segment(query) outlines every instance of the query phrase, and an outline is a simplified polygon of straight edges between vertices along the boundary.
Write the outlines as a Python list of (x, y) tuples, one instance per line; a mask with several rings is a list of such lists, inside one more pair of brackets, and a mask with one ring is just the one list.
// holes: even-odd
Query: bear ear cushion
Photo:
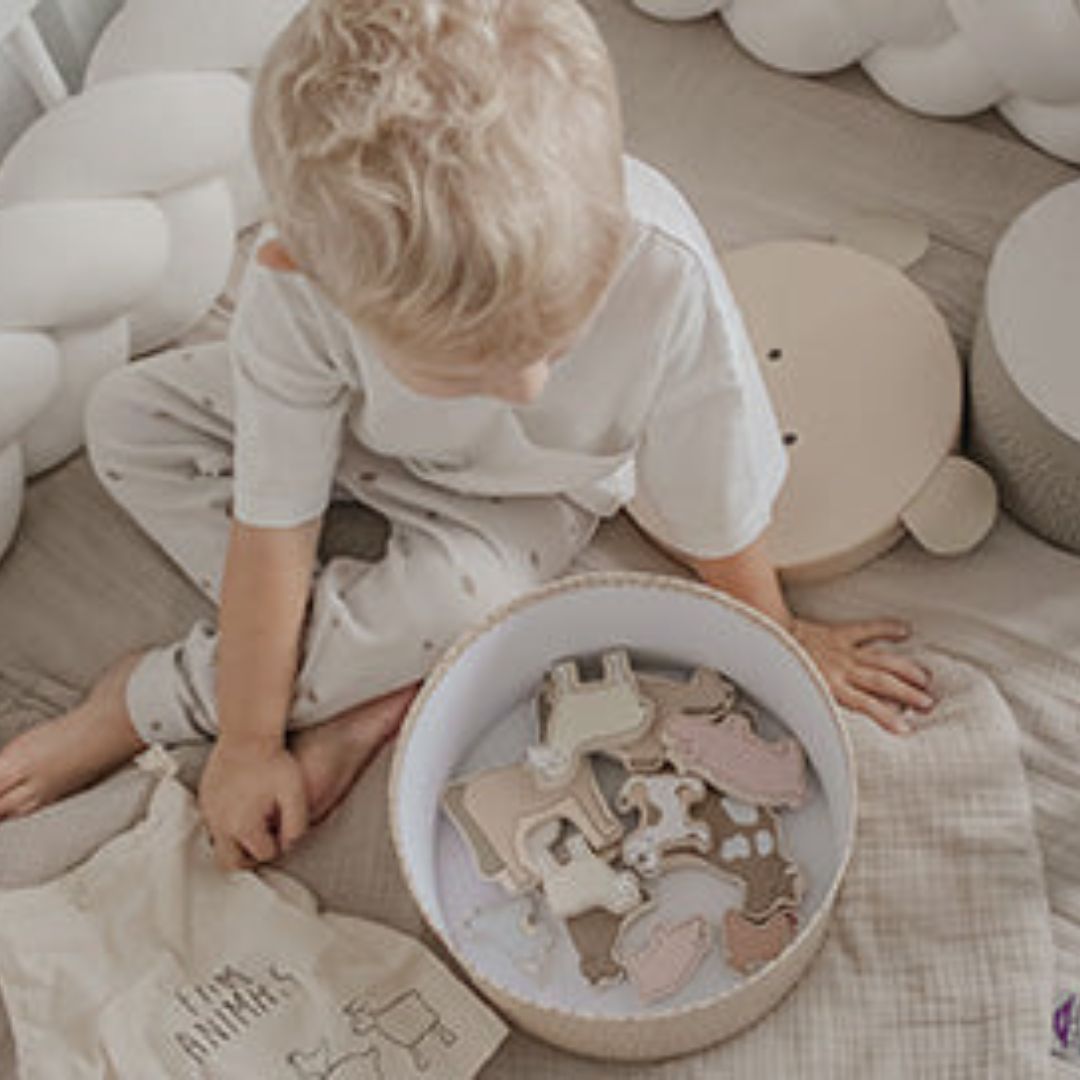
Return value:
[(927, 550), (936, 555), (959, 555), (971, 550), (988, 534), (997, 517), (998, 497), (996, 485), (990, 475), (974, 462), (959, 456), (949, 456), (936, 470), (913, 501), (902, 511), (901, 519), (912, 534)]

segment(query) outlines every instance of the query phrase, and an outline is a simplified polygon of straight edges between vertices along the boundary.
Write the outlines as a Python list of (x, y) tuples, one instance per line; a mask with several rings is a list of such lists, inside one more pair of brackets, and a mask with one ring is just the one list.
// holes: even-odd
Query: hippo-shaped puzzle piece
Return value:
[(650, 673), (637, 672), (637, 683), (642, 694), (652, 701), (655, 708), (654, 717), (649, 729), (637, 739), (624, 745), (599, 747), (599, 752), (616, 760), (631, 772), (657, 772), (667, 764), (667, 750), (661, 737), (662, 728), (668, 718), (679, 713), (706, 714), (718, 720), (735, 706), (737, 695), (735, 687), (716, 671), (706, 668), (696, 668), (688, 680)]
[(762, 739), (754, 730), (749, 718), (740, 712), (733, 712), (718, 723), (706, 716), (681, 713), (665, 721), (662, 735), (669, 757), (680, 771), (699, 776), (717, 790), (728, 792), (745, 801), (768, 806), (799, 806), (806, 795), (805, 757), (801, 746), (796, 739), (788, 738), (772, 742)]

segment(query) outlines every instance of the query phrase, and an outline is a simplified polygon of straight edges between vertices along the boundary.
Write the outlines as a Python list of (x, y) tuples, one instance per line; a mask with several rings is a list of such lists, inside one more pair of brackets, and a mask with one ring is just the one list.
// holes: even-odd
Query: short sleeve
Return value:
[(665, 369), (636, 456), (636, 494), (629, 509), (645, 530), (678, 551), (702, 559), (723, 558), (743, 550), (765, 530), (787, 471), (787, 458), (776, 419), (744, 324), (718, 264), (705, 268), (689, 251), (690, 269), (666, 344)]
[(341, 447), (343, 428), (352, 389), (344, 372), (332, 362), (311, 287), (301, 275), (271, 270), (253, 261), (247, 272), (229, 337), (235, 399), (234, 515), (238, 521), (258, 527), (287, 528), (319, 517), (327, 507)]

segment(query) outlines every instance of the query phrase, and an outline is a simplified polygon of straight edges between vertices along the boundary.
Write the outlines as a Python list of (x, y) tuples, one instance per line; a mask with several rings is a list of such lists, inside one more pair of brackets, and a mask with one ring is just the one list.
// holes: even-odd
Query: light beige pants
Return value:
[[(496, 606), (561, 573), (590, 540), (598, 520), (562, 497), (472, 497), (441, 489), (414, 477), (399, 461), (374, 454), (350, 437), (345, 442), (336, 477), (335, 498), (377, 512), (389, 528), (383, 553), (374, 559), (332, 554), (320, 560), (314, 576), (289, 726), (302, 727), (326, 720), (345, 709), (422, 678), (448, 642)], [(216, 343), (165, 353), (115, 371), (98, 384), (87, 411), (87, 444), (92, 463), (105, 487), (210, 599), (218, 601), (229, 531), (232, 488), (232, 387), (227, 346)], [(215, 699), (216, 628), (202, 621), (181, 641), (148, 653), (131, 675), (127, 702), (137, 729), (146, 742), (173, 743), (214, 737), (217, 727)]]

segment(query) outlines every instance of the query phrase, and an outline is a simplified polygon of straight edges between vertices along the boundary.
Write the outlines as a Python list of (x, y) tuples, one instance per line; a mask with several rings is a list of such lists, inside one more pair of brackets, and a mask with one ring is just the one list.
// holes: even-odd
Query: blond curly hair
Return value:
[(620, 111), (611, 62), (597, 30), (576, 0), (312, 0), (275, 42), (259, 75), (253, 107), (253, 144), (275, 224), (295, 261), (353, 321), (412, 355), (524, 366), (565, 345), (595, 306), (616, 268), (628, 230), (622, 172)]

